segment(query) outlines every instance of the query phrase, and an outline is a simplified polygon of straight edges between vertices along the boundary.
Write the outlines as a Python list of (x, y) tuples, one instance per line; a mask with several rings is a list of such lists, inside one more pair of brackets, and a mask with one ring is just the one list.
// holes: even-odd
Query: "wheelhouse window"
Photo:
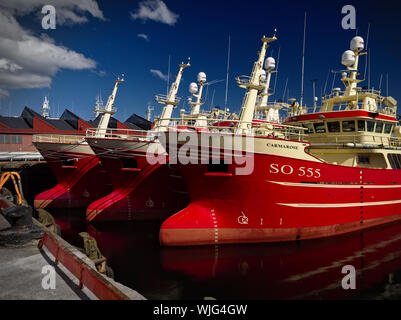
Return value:
[(313, 125), (316, 133), (325, 133), (326, 131), (326, 130), (325, 126), (323, 122), (317, 122), (319, 123), (314, 123)]
[(374, 121), (368, 121), (366, 122), (367, 126), (367, 131), (369, 132), (373, 132), (374, 128)]
[(358, 158), (358, 164), (368, 164), (370, 163), (370, 159), (369, 156), (363, 155), (359, 155)]
[(306, 132), (307, 134), (311, 134), (315, 133), (313, 131), (313, 125), (310, 123), (306, 123), (301, 125), (308, 130)]
[(392, 168), (395, 169), (401, 169), (401, 154), (388, 154), (388, 159)]
[(344, 121), (342, 122), (343, 132), (354, 132), (355, 130), (355, 121), (351, 120), (353, 121)]
[(383, 122), (376, 122), (375, 132), (377, 133), (381, 133), (383, 128)]
[(366, 127), (365, 120), (358, 120), (358, 131), (364, 131), (366, 130), (365, 125)]
[(386, 134), (390, 134), (392, 132), (393, 124), (389, 123), (385, 123), (384, 128), (384, 133)]
[(123, 169), (136, 169), (138, 168), (137, 159), (129, 158), (125, 158), (127, 159), (121, 159), (121, 161)]
[(331, 132), (340, 132), (340, 123), (337, 121), (333, 122), (327, 122), (328, 131)]

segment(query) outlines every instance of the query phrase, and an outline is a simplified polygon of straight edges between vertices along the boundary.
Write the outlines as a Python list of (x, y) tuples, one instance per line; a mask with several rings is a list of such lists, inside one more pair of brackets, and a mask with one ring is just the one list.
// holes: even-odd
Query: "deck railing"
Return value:
[[(228, 119), (215, 119), (199, 118), (195, 117), (177, 118), (168, 119), (170, 122), (168, 129), (162, 130), (158, 129), (149, 131), (143, 130), (119, 129), (101, 129), (93, 128), (87, 129), (86, 138), (94, 138), (99, 137), (107, 139), (129, 139), (145, 141), (152, 141), (163, 132), (169, 131), (184, 132), (193, 132), (212, 133), (236, 134), (238, 120)], [(277, 137), (285, 139), (300, 141), (305, 140), (306, 136), (305, 132), (306, 128), (286, 125), (259, 120), (254, 120), (250, 125), (251, 128), (248, 134), (256, 137), (261, 136)]]
[(84, 143), (85, 141), (85, 136), (83, 135), (65, 135), (45, 134), (37, 134), (32, 136), (32, 142), (53, 143), (67, 143), (65, 144), (72, 143), (70, 144)]
[(365, 146), (378, 147), (376, 148), (385, 147), (401, 147), (401, 139), (396, 137), (382, 136), (377, 136), (373, 135), (369, 136), (365, 135), (320, 135), (319, 137), (315, 136), (307, 139), (309, 141), (313, 144), (319, 143), (324, 144), (336, 143), (340, 144), (347, 143), (352, 143), (361, 144)]

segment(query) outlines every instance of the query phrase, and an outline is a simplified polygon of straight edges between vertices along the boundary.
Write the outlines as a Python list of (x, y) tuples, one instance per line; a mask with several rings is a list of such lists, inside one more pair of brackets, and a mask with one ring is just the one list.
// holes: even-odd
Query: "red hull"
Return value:
[[(88, 221), (120, 221), (133, 220), (164, 219), (185, 207), (188, 203), (188, 196), (183, 184), (183, 180), (176, 168), (165, 165), (149, 165), (142, 153), (134, 148), (130, 149), (118, 148), (114, 147), (119, 142), (111, 139), (88, 138), (88, 143), (101, 160), (105, 167), (109, 176), (113, 189), (111, 193), (104, 197), (99, 199), (88, 206), (86, 215)], [(121, 160), (126, 159), (135, 160), (137, 164), (135, 168), (125, 168)], [(130, 143), (130, 141), (124, 141), (124, 143)]]
[(287, 241), (331, 236), (353, 231), (401, 219), (401, 172), (396, 170), (370, 169), (332, 165), (326, 163), (282, 157), (272, 155), (254, 154), (254, 172), (249, 175), (235, 175), (235, 164), (228, 165), (228, 174), (206, 174), (208, 165), (181, 165), (180, 168), (187, 184), (191, 199), (190, 205), (164, 222), (160, 231), (160, 242), (165, 245), (193, 245), (231, 243)]
[[(107, 175), (98, 158), (93, 154), (87, 145), (87, 153), (73, 151), (74, 147), (70, 145), (53, 143), (35, 143), (36, 147), (41, 153), (50, 166), (58, 182), (56, 186), (35, 196), (34, 204), (34, 208), (85, 208), (92, 202), (110, 192), (111, 188)], [(75, 158), (74, 165), (65, 165), (64, 160)], [(66, 152), (66, 148), (72, 150)]]

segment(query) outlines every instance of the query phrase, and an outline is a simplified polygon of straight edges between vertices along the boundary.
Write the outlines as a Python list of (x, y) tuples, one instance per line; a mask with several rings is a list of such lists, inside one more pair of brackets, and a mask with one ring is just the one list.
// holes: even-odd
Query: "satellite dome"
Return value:
[(193, 83), (190, 83), (189, 88), (189, 92), (192, 94), (196, 93), (198, 91), (198, 87), (196, 83), (195, 82), (191, 82)]
[(275, 67), (275, 59), (271, 57), (267, 57), (269, 58), (266, 58), (265, 63), (265, 69), (274, 69)]
[(342, 54), (342, 64), (348, 67), (352, 66), (355, 62), (355, 53), (349, 49)]
[(266, 82), (266, 73), (262, 68), (260, 76), (260, 81), (264, 82), (265, 80)]
[(200, 82), (206, 82), (206, 74), (204, 72), (200, 72), (199, 74), (198, 72), (197, 81)]
[(350, 45), (350, 49), (355, 52), (359, 52), (363, 50), (364, 48), (364, 42), (363, 38), (359, 36), (355, 36), (351, 41)]

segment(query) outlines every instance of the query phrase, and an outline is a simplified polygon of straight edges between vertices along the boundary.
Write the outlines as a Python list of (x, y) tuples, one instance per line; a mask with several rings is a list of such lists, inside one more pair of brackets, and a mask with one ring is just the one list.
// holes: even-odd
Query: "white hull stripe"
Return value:
[(401, 200), (395, 200), (391, 201), (370, 202), (352, 203), (333, 203), (323, 204), (301, 203), (276, 203), (279, 205), (292, 207), (305, 208), (340, 208), (349, 207), (374, 206), (385, 205), (400, 204)]
[(401, 185), (383, 185), (361, 184), (327, 184), (303, 183), (298, 183), (286, 182), (272, 181), (266, 180), (266, 182), (282, 185), (286, 186), (301, 187), (322, 188), (358, 188), (358, 189), (362, 187), (365, 189), (378, 189), (397, 188), (401, 188)]

